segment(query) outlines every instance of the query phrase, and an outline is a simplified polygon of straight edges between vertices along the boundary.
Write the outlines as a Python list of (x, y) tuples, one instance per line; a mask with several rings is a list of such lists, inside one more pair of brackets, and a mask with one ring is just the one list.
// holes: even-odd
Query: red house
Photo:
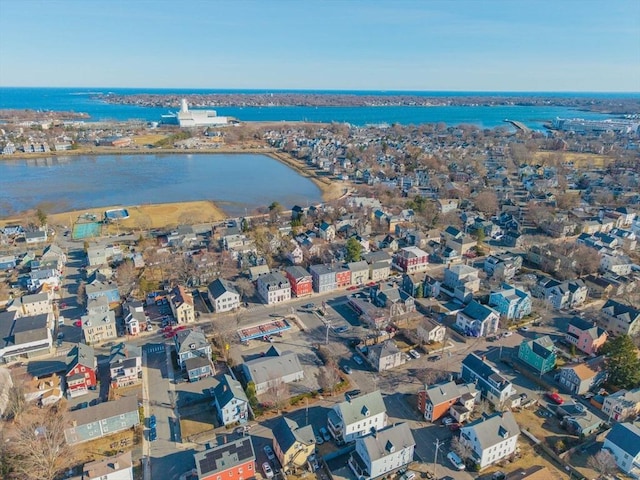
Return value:
[(291, 286), (291, 292), (294, 296), (299, 297), (311, 294), (313, 293), (313, 286), (311, 274), (301, 267), (297, 266), (285, 267), (285, 274)]
[(234, 441), (217, 446), (194, 454), (198, 480), (247, 480), (255, 477), (255, 455), (250, 435)]
[(428, 254), (424, 251), (414, 246), (403, 248), (394, 256), (394, 263), (404, 272), (409, 274), (426, 271), (428, 264)]
[(67, 369), (65, 375), (68, 395), (73, 398), (83, 395), (96, 388), (97, 382), (96, 374), (97, 364), (93, 348), (83, 343), (78, 343), (75, 347), (71, 349), (67, 356)]
[(351, 284), (351, 271), (346, 264), (336, 269), (336, 280), (337, 288), (349, 287)]

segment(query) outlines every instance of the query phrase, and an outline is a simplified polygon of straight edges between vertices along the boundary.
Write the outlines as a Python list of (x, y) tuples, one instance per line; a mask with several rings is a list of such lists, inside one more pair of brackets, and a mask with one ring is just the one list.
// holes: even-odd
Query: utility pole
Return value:
[(437, 475), (436, 470), (437, 466), (436, 461), (437, 463), (437, 457), (439, 449), (441, 444), (439, 439), (436, 439), (435, 446), (436, 447), (435, 449), (433, 467), (433, 474), (437, 479)]
[(328, 345), (329, 341), (329, 332), (331, 325), (331, 320), (327, 320), (326, 325), (327, 329), (326, 330), (326, 335), (325, 344)]

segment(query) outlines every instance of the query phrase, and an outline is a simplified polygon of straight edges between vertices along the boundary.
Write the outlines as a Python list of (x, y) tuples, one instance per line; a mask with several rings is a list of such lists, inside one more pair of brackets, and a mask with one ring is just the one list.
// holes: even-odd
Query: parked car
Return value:
[(521, 331), (526, 332), (527, 332), (531, 329), (529, 327), (525, 326), (521, 328)]
[(269, 445), (265, 445), (264, 447), (264, 451), (269, 461), (271, 461), (275, 459), (275, 454), (271, 446)]
[(357, 389), (353, 390), (346, 392), (345, 396), (348, 398), (352, 398), (357, 396), (361, 394), (361, 390)]
[(461, 424), (459, 423), (453, 423), (449, 425), (448, 426), (449, 430), (452, 431), (457, 431), (461, 428)]
[(315, 435), (316, 445), (322, 445), (324, 443), (324, 439), (319, 435)]
[(547, 392), (546, 395), (549, 399), (558, 405), (562, 405), (564, 402), (563, 398), (556, 392)]
[(319, 432), (325, 442), (329, 442), (331, 439), (331, 437), (326, 427), (324, 427), (324, 426), (320, 428)]
[(461, 470), (460, 471), (465, 469), (465, 465), (461, 458), (455, 453), (455, 452), (451, 451), (447, 454), (447, 457), (457, 470)]
[(427, 360), (431, 362), (436, 362), (442, 359), (441, 355), (433, 355), (435, 356), (428, 357)]
[(409, 353), (413, 358), (418, 359), (422, 356), (416, 351), (417, 350), (412, 349), (408, 351), (410, 352)]
[(449, 425), (455, 423), (455, 421), (452, 417), (448, 416), (443, 418), (442, 423), (444, 425)]
[(340, 326), (338, 327), (337, 327), (333, 330), (337, 333), (343, 333), (349, 330), (347, 326)]
[(149, 418), (149, 428), (153, 429), (156, 428), (156, 419), (155, 415), (151, 415)]
[(156, 440), (157, 438), (157, 431), (155, 428), (151, 428), (149, 431), (149, 441), (152, 442)]
[(509, 331), (508, 331), (504, 333), (503, 336), (504, 337), (509, 337), (513, 335), (513, 332)]
[(303, 305), (302, 304), (302, 308), (309, 309), (311, 309), (315, 307), (314, 303), (308, 303)]
[(266, 478), (269, 479), (273, 478), (274, 477), (274, 473), (269, 463), (270, 462), (264, 462), (262, 465), (262, 469)]
[(412, 471), (411, 471), (404, 473), (401, 478), (401, 480), (414, 480), (416, 477), (416, 473)]
[(346, 289), (349, 291), (357, 290), (360, 287), (356, 285), (353, 286), (351, 286)]
[(352, 373), (352, 369), (347, 365), (343, 365), (343, 370), (346, 374), (350, 374)]

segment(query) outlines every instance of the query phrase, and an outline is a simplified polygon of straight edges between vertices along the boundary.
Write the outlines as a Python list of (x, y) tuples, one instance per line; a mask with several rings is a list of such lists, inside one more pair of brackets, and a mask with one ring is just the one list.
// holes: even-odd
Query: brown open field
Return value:
[(181, 408), (180, 426), (180, 430), (182, 438), (188, 438), (214, 429), (216, 425), (216, 418), (215, 411), (211, 408), (201, 405), (195, 405), (192, 407)]
[(159, 141), (167, 137), (167, 135), (161, 134), (147, 134), (143, 135), (137, 135), (131, 138), (136, 145), (141, 145), (154, 144)]
[(560, 158), (562, 162), (573, 162), (576, 168), (602, 168), (612, 162), (612, 158), (608, 156), (588, 153), (566, 152), (555, 152), (539, 151), (534, 154), (535, 163), (542, 163), (545, 158)]

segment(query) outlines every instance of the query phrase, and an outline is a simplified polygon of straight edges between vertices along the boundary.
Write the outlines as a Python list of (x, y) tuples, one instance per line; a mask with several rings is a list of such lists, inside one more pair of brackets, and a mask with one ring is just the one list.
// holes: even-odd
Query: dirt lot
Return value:
[(214, 409), (212, 408), (208, 408), (200, 404), (189, 407), (181, 408), (180, 429), (183, 438), (187, 438), (211, 430), (217, 426), (217, 421)]
[(142, 428), (140, 428), (136, 431), (130, 429), (99, 439), (81, 444), (76, 449), (78, 461), (81, 461), (85, 463), (96, 460), (100, 460), (121, 450), (131, 450), (134, 446), (141, 443)]

